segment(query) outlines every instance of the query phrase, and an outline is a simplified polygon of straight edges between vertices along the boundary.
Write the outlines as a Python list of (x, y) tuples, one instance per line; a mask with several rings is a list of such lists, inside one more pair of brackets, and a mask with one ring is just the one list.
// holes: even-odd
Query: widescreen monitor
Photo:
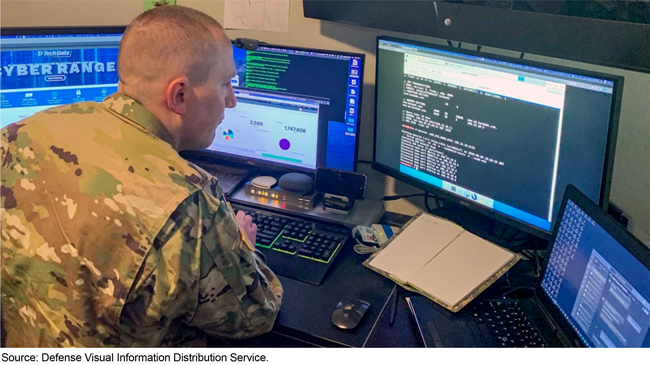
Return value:
[(32, 115), (37, 112), (54, 106), (78, 102), (93, 101), (101, 102), (105, 97), (117, 91), (117, 56), (120, 40), (125, 27), (76, 27), (55, 28), (3, 28), (1, 32), (1, 58), (0, 123), (2, 127)]
[(441, 196), (461, 203), (480, 212), (543, 238), (548, 238), (566, 186), (571, 183), (603, 207), (608, 200), (623, 79), (619, 77), (453, 48), (379, 36), (377, 54), (375, 150), (373, 168)]
[(324, 50), (290, 47), (260, 43), (256, 49), (245, 49), (236, 47), (234, 42), (233, 51), (236, 67), (236, 76), (232, 81), (237, 99), (237, 107), (226, 110), (224, 121), (217, 127), (214, 142), (200, 154), (218, 160), (258, 166), (267, 169), (285, 171), (289, 170), (312, 173), (320, 166), (349, 171), (355, 171), (358, 145), (358, 128), (363, 78), (364, 55)]

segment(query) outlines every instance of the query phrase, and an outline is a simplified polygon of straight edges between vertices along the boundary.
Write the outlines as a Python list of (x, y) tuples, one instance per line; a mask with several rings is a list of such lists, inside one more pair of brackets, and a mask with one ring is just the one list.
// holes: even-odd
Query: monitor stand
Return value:
[(381, 201), (368, 199), (360, 200), (356, 200), (353, 208), (346, 215), (324, 210), (323, 202), (321, 201), (312, 209), (308, 210), (290, 206), (281, 202), (267, 198), (247, 195), (244, 188), (239, 188), (232, 193), (227, 199), (231, 202), (261, 208), (279, 213), (291, 213), (298, 214), (306, 218), (309, 218), (329, 223), (344, 225), (349, 228), (359, 225), (368, 226), (379, 222), (385, 211), (384, 207)]

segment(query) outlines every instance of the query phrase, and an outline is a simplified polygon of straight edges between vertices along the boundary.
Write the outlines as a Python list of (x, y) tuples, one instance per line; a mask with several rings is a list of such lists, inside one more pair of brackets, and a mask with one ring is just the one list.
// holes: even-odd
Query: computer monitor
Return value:
[(3, 127), (49, 107), (77, 102), (92, 101), (101, 101), (107, 96), (117, 91), (117, 54), (120, 40), (125, 27), (56, 27), (52, 28), (2, 28), (1, 33), (2, 48), (1, 57), (0, 123)]
[(233, 51), (236, 67), (236, 77), (232, 80), (238, 104), (235, 108), (226, 110), (224, 122), (217, 128), (215, 140), (207, 149), (201, 151), (200, 155), (219, 160), (258, 166), (264, 169), (283, 171), (296, 171), (312, 173), (320, 166), (349, 171), (355, 171), (358, 143), (357, 137), (363, 78), (364, 55), (332, 51), (282, 46), (260, 43), (256, 49), (238, 48), (233, 42)]
[(542, 238), (548, 238), (566, 186), (571, 183), (603, 207), (608, 200), (623, 81), (620, 77), (459, 49), (387, 37), (378, 37), (377, 49), (375, 143), (373, 167), (377, 170), (480, 212)]
[(650, 249), (609, 216), (573, 186), (568, 186), (561, 210), (554, 228), (553, 243), (548, 252), (541, 280), (536, 289), (540, 302), (571, 342), (588, 347), (650, 347)]

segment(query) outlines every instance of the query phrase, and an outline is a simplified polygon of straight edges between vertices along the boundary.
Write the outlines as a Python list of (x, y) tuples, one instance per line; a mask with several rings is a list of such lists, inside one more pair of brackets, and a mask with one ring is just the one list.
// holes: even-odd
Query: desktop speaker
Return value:
[(251, 180), (251, 184), (255, 187), (263, 189), (270, 189), (275, 185), (277, 181), (274, 177), (270, 176), (259, 176)]
[(278, 186), (283, 190), (289, 193), (300, 194), (306, 194), (312, 192), (313, 183), (313, 179), (309, 176), (305, 174), (301, 173), (293, 172), (282, 175), (278, 181)]

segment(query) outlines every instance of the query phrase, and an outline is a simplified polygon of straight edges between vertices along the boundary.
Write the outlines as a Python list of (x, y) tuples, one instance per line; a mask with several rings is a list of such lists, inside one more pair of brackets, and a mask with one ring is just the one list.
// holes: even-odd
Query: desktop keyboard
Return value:
[(276, 274), (319, 285), (336, 256), (350, 236), (350, 230), (345, 227), (319, 222), (315, 222), (270, 212), (257, 210), (233, 204), (234, 210), (242, 210), (251, 216), (258, 229), (256, 246), (266, 257), (268, 265)]
[(523, 311), (518, 301), (514, 300), (489, 300), (478, 302), (474, 307), (473, 317), (484, 337), (485, 338), (491, 338), (497, 346), (504, 347), (545, 347), (537, 329)]

